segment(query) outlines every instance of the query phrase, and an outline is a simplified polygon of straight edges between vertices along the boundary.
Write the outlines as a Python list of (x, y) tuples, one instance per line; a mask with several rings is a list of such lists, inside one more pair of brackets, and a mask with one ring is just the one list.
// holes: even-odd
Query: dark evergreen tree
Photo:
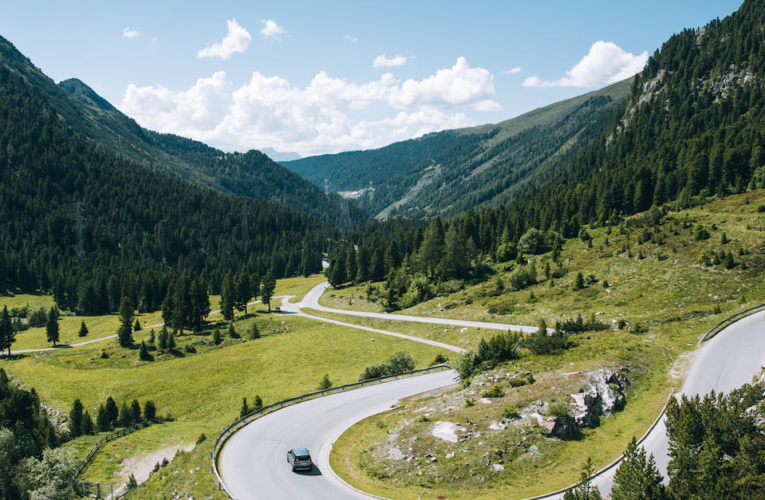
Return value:
[(86, 324), (84, 320), (81, 323), (80, 330), (79, 328), (78, 335), (80, 337), (85, 337), (88, 335), (89, 331)]
[(134, 312), (134, 306), (130, 297), (126, 295), (123, 297), (119, 307), (120, 322), (120, 326), (117, 333), (119, 343), (121, 347), (130, 347), (133, 343), (132, 333)]
[(83, 415), (84, 408), (80, 400), (76, 399), (73, 404), (69, 414), (68, 427), (69, 435), (74, 438), (80, 436), (82, 431)]
[(80, 435), (90, 435), (94, 434), (95, 430), (94, 424), (90, 413), (86, 410), (83, 415), (80, 430)]
[(58, 316), (57, 312), (52, 308), (48, 315), (46, 326), (46, 335), (48, 343), (52, 341), (54, 348), (59, 340), (59, 336), (60, 332), (59, 329)]
[(669, 498), (663, 483), (663, 479), (656, 466), (653, 456), (647, 456), (645, 449), (638, 446), (636, 441), (633, 437), (614, 476), (614, 482), (610, 496), (614, 500), (631, 500), (635, 499), (658, 500), (664, 500)]
[(15, 334), (13, 326), (7, 306), (4, 306), (1, 314), (0, 312), (0, 353), (7, 350), (8, 358), (11, 358), (11, 347), (15, 340)]
[(222, 283), (220, 297), (220, 301), (221, 313), (225, 320), (229, 321), (233, 320), (234, 314), (234, 309), (236, 301), (236, 287), (234, 283), (232, 274), (229, 270), (225, 276)]
[(150, 422), (156, 420), (156, 407), (153, 401), (150, 400), (145, 402), (143, 411), (145, 420)]
[(272, 270), (268, 270), (262, 281), (260, 294), (262, 302), (267, 306), (269, 312), (271, 312), (271, 305), (270, 303), (273, 296), (274, 291), (276, 287), (276, 281), (271, 271)]

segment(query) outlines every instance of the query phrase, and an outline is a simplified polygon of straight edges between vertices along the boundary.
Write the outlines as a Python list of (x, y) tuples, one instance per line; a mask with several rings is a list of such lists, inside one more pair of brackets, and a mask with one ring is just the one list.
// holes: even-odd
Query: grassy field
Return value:
[[(668, 215), (645, 242), (644, 228), (591, 228), (592, 245), (577, 239), (567, 241), (562, 251), (563, 276), (548, 280), (543, 272), (550, 254), (535, 257), (540, 283), (519, 292), (509, 291), (508, 272), (449, 296), (439, 297), (400, 312), (407, 314), (535, 325), (543, 318), (552, 326), (556, 320), (594, 314), (596, 319), (613, 327), (605, 331), (589, 332), (572, 337), (575, 347), (554, 356), (525, 356), (501, 369), (533, 372), (536, 384), (520, 389), (508, 389), (505, 396), (489, 405), (443, 407), (438, 402), (472, 390), (477, 401), (481, 397), (478, 389), (461, 389), (445, 396), (416, 399), (398, 410), (370, 418), (347, 431), (334, 446), (331, 461), (336, 472), (354, 486), (379, 495), (396, 498), (521, 498), (567, 486), (575, 482), (586, 458), (591, 456), (598, 467), (606, 465), (621, 453), (632, 436), (641, 436), (659, 413), (670, 392), (681, 385), (692, 351), (701, 335), (724, 317), (765, 301), (765, 218), (756, 208), (765, 201), (765, 192), (759, 190)], [(631, 382), (626, 409), (603, 421), (601, 427), (584, 431), (582, 439), (567, 442), (545, 437), (532, 429), (522, 436), (491, 430), (490, 423), (501, 420), (504, 408), (520, 408), (535, 401), (563, 401), (575, 388), (570, 386), (572, 376), (605, 367), (628, 369)], [(481, 434), (479, 444), (445, 446), (429, 434), (435, 421), (471, 422)], [(381, 310), (381, 303), (366, 300), (366, 285), (327, 292), (321, 302), (327, 306), (350, 309)], [(397, 444), (430, 453), (438, 459), (433, 463), (389, 459), (383, 450)], [(702, 254), (712, 260), (713, 252), (732, 251), (737, 265), (731, 270), (720, 264), (700, 265)], [(502, 473), (487, 473), (488, 465), (480, 460), (499, 451), (506, 452)], [(597, 282), (577, 291), (572, 285), (578, 272), (596, 277)], [(389, 329), (415, 335), (435, 335), (418, 326), (397, 324)], [(443, 341), (466, 342), (457, 331), (441, 333)], [(699, 223), (710, 233), (709, 239), (695, 239), (694, 232)], [(366, 324), (379, 326), (389, 321), (362, 320)], [(333, 315), (351, 323), (359, 318)], [(443, 458), (449, 451), (457, 453), (454, 459)], [(465, 338), (474, 338), (477, 332), (466, 332)], [(641, 334), (634, 333), (636, 325), (641, 325)], [(622, 329), (615, 328), (619, 321), (625, 321)]]
[[(202, 432), (212, 438), (238, 415), (243, 396), (251, 402), (257, 394), (267, 403), (315, 390), (325, 372), (337, 384), (355, 381), (366, 366), (383, 361), (397, 351), (404, 350), (413, 355), (420, 367), (429, 365), (440, 349), (296, 317), (259, 314), (237, 322), (237, 329), (244, 339), (226, 339), (221, 346), (214, 346), (209, 334), (179, 336), (177, 354), (157, 354), (154, 362), (139, 362), (137, 350), (120, 349), (114, 340), (81, 347), (28, 355), (16, 360), (0, 362), (9, 374), (27, 386), (35, 387), (45, 404), (61, 412), (67, 412), (74, 398), (80, 398), (88, 411), (94, 416), (98, 405), (111, 395), (119, 403), (136, 398), (142, 404), (147, 400), (155, 401), (160, 415), (172, 414), (174, 421), (152, 426), (109, 443), (86, 471), (84, 479), (122, 483), (129, 470), (123, 462), (128, 459), (137, 462), (160, 449), (181, 448), (194, 443)], [(88, 436), (69, 443), (83, 456), (96, 437)], [(253, 322), (257, 322), (263, 338), (255, 340), (245, 340)], [(136, 333), (136, 342), (146, 338), (148, 331)], [(186, 345), (193, 345), (197, 352), (193, 354), (185, 352)], [(109, 359), (101, 359), (98, 354), (103, 350), (109, 354)]]

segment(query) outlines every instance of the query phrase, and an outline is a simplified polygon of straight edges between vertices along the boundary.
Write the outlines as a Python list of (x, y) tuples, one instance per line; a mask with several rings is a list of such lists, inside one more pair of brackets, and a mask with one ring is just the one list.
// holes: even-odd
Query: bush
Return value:
[(565, 403), (559, 402), (555, 402), (548, 405), (547, 415), (551, 417), (558, 418), (565, 418), (570, 416), (568, 407)]
[(503, 413), (503, 416), (505, 419), (516, 420), (521, 418), (521, 416), (517, 409), (518, 408), (506, 408)]
[(537, 283), (537, 271), (533, 262), (529, 265), (521, 268), (515, 271), (510, 277), (510, 287), (515, 291), (522, 290)]
[(399, 375), (413, 370), (415, 366), (415, 360), (408, 353), (402, 352), (398, 352), (389, 359), (387, 363), (369, 366), (364, 370), (359, 379), (361, 381), (388, 376)]
[(492, 385), (488, 390), (484, 392), (483, 397), (490, 398), (502, 398), (505, 394), (502, 388), (497, 385)]
[(648, 332), (649, 328), (643, 324), (641, 323), (636, 323), (632, 328), (632, 333), (637, 334), (643, 334)]
[(431, 363), (430, 366), (435, 366), (447, 363), (449, 360), (447, 357), (442, 354), (438, 354)]
[(550, 247), (544, 233), (536, 228), (531, 228), (521, 237), (518, 243), (518, 248), (521, 252), (534, 255), (538, 255), (549, 251)]
[(509, 380), (511, 387), (515, 388), (524, 386), (528, 384), (528, 380), (525, 378), (513, 378)]

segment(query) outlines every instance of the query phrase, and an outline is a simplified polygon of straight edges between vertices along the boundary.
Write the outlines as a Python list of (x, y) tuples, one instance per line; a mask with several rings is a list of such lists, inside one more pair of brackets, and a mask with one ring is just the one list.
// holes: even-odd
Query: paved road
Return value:
[[(360, 420), (387, 410), (400, 399), (455, 384), (456, 373), (450, 370), (388, 382), (312, 400), (279, 410), (252, 422), (232, 436), (222, 450), (219, 463), (223, 480), (237, 500), (256, 499), (300, 499), (337, 500), (369, 497), (351, 489), (334, 476), (327, 463), (332, 444), (345, 430)], [(296, 447), (308, 447), (317, 466), (312, 473), (293, 473), (286, 460), (286, 451)]]
[(539, 329), (536, 327), (498, 323), (462, 320), (443, 318), (413, 316), (398, 314), (379, 313), (338, 309), (321, 306), (319, 303), (319, 299), (324, 292), (329, 286), (329, 282), (324, 282), (309, 291), (298, 306), (301, 308), (308, 308), (320, 311), (360, 317), (374, 318), (378, 319), (402, 321), (436, 324), (507, 331), (515, 331), (529, 333), (535, 332)]
[[(759, 374), (763, 366), (765, 351), (765, 315), (760, 312), (737, 321), (723, 330), (710, 340), (704, 343), (697, 352), (682, 388), (677, 394), (691, 396), (706, 394), (713, 390), (719, 393), (726, 393), (747, 383), (751, 383), (754, 376)], [(669, 449), (665, 423), (664, 419), (649, 433), (642, 445), (650, 453), (654, 455), (658, 468), (665, 477), (669, 460), (668, 453)], [(607, 495), (611, 490), (615, 468), (594, 479), (594, 484), (598, 486), (602, 494)]]

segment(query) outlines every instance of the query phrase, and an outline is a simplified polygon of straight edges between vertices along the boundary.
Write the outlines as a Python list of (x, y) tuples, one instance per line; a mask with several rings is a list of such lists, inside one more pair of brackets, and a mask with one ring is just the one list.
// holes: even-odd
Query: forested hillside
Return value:
[[(398, 215), (421, 217), (437, 215), (451, 216), (463, 214), (466, 210), (484, 205), (498, 205), (512, 199), (515, 192), (523, 186), (537, 186), (548, 181), (576, 155), (598, 137), (606, 135), (621, 104), (629, 92), (629, 81), (624, 81), (601, 90), (538, 109), (513, 119), (497, 124), (430, 134), (420, 138), (393, 144), (380, 149), (319, 156), (283, 163), (319, 186), (326, 178), (339, 191), (361, 191), (354, 198), (362, 208), (382, 219)], [(367, 189), (371, 181), (373, 190)]]
[(522, 219), (539, 228), (574, 228), (583, 222), (608, 220), (615, 213), (631, 214), (675, 199), (684, 207), (703, 200), (705, 196), (743, 191), (749, 187), (760, 186), (765, 182), (763, 144), (763, 132), (765, 125), (765, 91), (762, 84), (765, 73), (765, 1), (747, 0), (738, 11), (721, 21), (716, 19), (701, 29), (687, 29), (671, 38), (650, 59), (633, 84), (627, 108), (609, 134), (576, 158), (566, 170), (537, 192), (530, 192), (514, 201), (510, 210), (517, 211)]
[(361, 212), (350, 207), (335, 197), (327, 197), (320, 189), (276, 163), (260, 152), (226, 153), (196, 141), (169, 134), (160, 134), (143, 128), (113, 106), (80, 80), (74, 79), (66, 80), (57, 85), (37, 68), (8, 41), (0, 36), (0, 63), (23, 77), (36, 88), (57, 113), (76, 131), (105, 150), (140, 163), (150, 168), (170, 174), (186, 182), (232, 194), (285, 203), (330, 224), (356, 224), (365, 217)]
[[(477, 280), (487, 275), (486, 263), (515, 261), (524, 265), (527, 256), (560, 248), (564, 239), (589, 237), (581, 229), (586, 223), (594, 227), (619, 224), (625, 216), (649, 210), (649, 218), (661, 217), (662, 209), (679, 209), (705, 203), (714, 197), (765, 187), (765, 160), (763, 136), (765, 129), (765, 95), (762, 84), (765, 73), (765, 1), (747, 1), (740, 10), (722, 21), (716, 20), (698, 30), (688, 29), (670, 39), (649, 60), (646, 69), (634, 80), (628, 103), (603, 134), (592, 134), (591, 145), (567, 157), (565, 163), (557, 168), (538, 169), (533, 177), (539, 182), (519, 182), (496, 198), (497, 207), (468, 211), (464, 217), (443, 223), (434, 218), (428, 227), (409, 228), (392, 235), (378, 227), (376, 234), (358, 233), (352, 239), (360, 248), (358, 253), (338, 247), (329, 276), (334, 283), (386, 279), (385, 296), (390, 309), (419, 302), (434, 294), (450, 293), (462, 286), (461, 280)], [(515, 288), (520, 290), (535, 280), (537, 269), (515, 275)], [(518, 142), (527, 133), (536, 139), (528, 144), (557, 140), (554, 131), (538, 135), (534, 129), (517, 135)], [(514, 147), (509, 154), (523, 154), (523, 148)]]
[(321, 251), (334, 230), (292, 207), (243, 197), (236, 197), (187, 183), (104, 150), (71, 129), (57, 114), (38, 89), (17, 73), (0, 65), (0, 221), (0, 293), (8, 288), (29, 292), (54, 290), (59, 303), (74, 309), (87, 292), (111, 289), (145, 302), (147, 311), (159, 307), (172, 275), (182, 268), (203, 279), (216, 293), (227, 270), (245, 270), (262, 276), (270, 269), (276, 277), (300, 273), (307, 274), (321, 269)]

